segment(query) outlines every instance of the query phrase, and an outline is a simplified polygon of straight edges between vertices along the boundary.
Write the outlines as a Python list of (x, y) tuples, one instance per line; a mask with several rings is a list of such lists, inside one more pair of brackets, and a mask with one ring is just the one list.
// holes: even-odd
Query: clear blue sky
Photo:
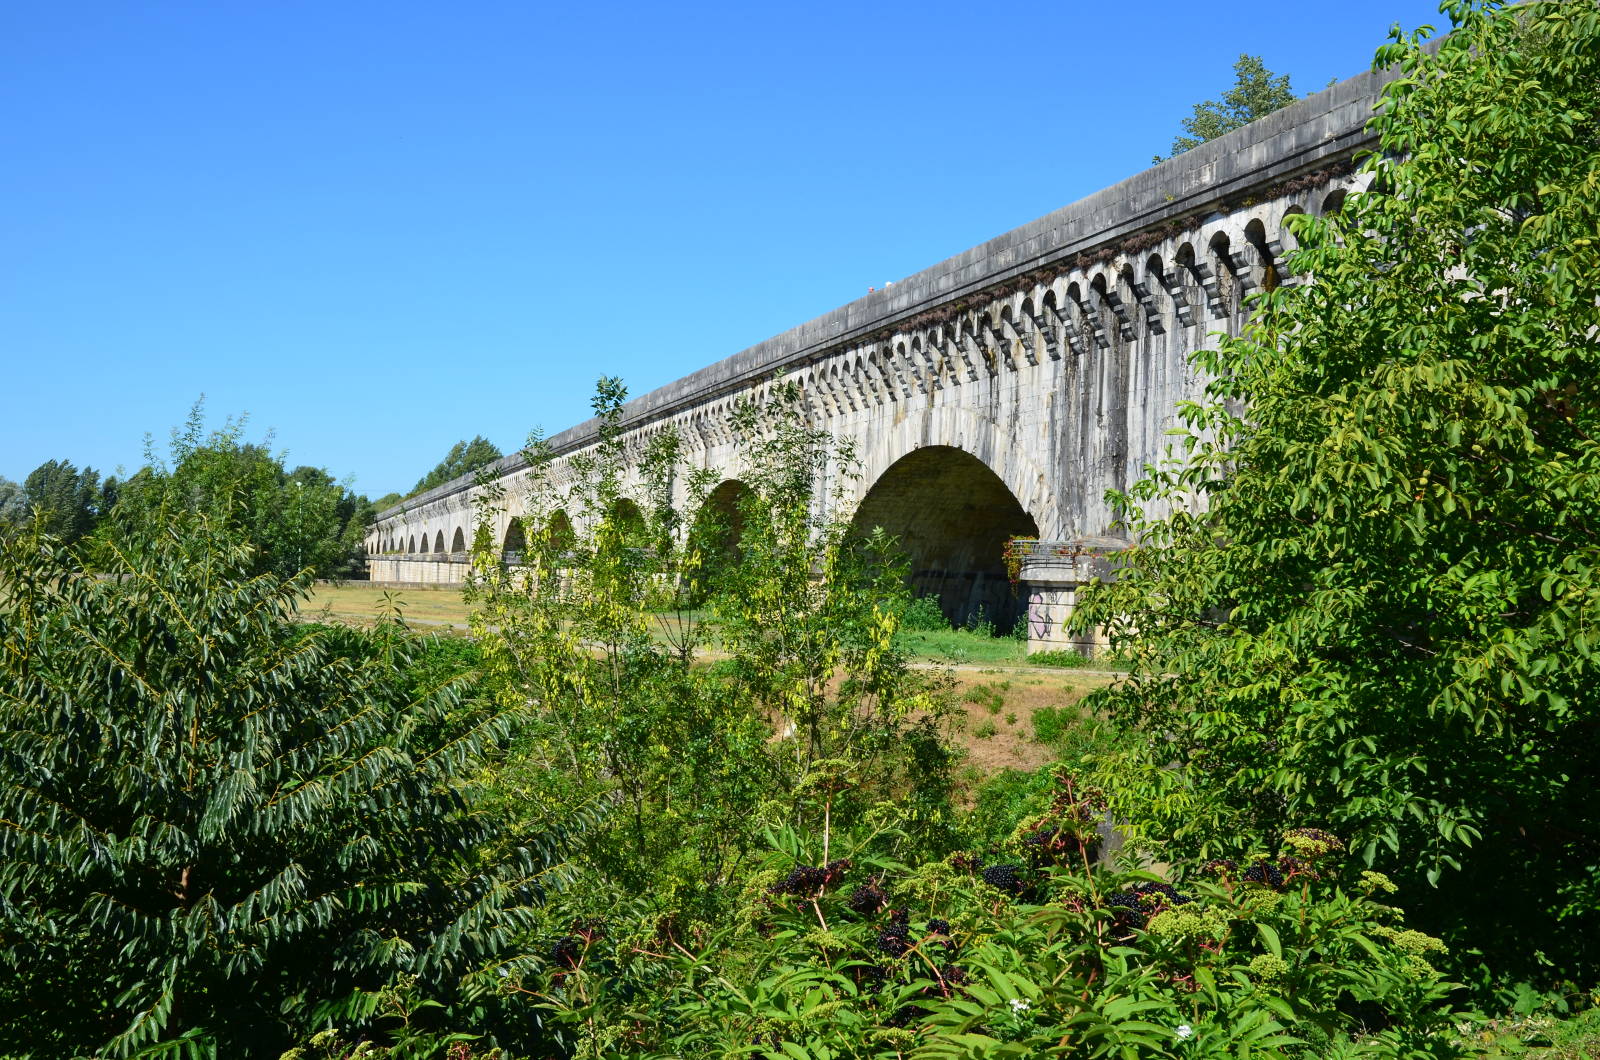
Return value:
[(16, 0), (0, 6), (0, 472), (17, 481), (47, 458), (135, 470), (147, 431), (162, 441), (203, 392), (211, 421), (248, 412), (252, 439), (271, 431), (291, 463), (321, 465), (370, 496), (407, 489), (459, 439), (481, 433), (509, 451), (538, 423), (555, 432), (584, 418), (594, 377), (619, 374), (637, 395), (1134, 173), (1167, 148), (1193, 102), (1222, 93), (1240, 52), (1256, 53), (1303, 94), (1366, 68), (1391, 25), (1444, 24), (1435, 0), (1342, 0), (1332, 4), (1058, 3), (981, 6), (937, 2), (769, 5), (441, 2)]

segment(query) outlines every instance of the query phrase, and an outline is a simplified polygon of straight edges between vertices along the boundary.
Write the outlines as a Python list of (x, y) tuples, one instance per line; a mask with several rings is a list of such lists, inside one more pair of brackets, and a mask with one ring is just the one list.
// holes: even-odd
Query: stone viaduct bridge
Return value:
[[(1025, 616), (1036, 648), (1068, 643), (1061, 626), (1079, 584), (1104, 574), (1124, 546), (1104, 494), (1127, 486), (1166, 452), (1178, 402), (1199, 397), (1205, 381), (1188, 362), (1193, 352), (1241, 329), (1252, 290), (1300, 281), (1285, 268), (1287, 215), (1333, 211), (1359, 179), (1351, 158), (1372, 141), (1365, 129), (1387, 75), (1370, 73), (1356, 77), (632, 401), (624, 409), (625, 445), (637, 453), (653, 434), (676, 428), (689, 464), (712, 469), (734, 490), (742, 470), (729, 415), (737, 401), (762, 401), (776, 380), (796, 382), (811, 421), (854, 443), (862, 464), (850, 503), (855, 524), (897, 535), (912, 559), (914, 583), (960, 622), (979, 609), (1003, 624)], [(475, 519), (471, 476), (445, 484), (380, 514), (365, 539), (370, 577), (376, 582), (449, 582), (463, 579)], [(524, 461), (511, 455), (496, 466), (506, 500), (495, 529), (510, 550), (515, 544)], [(597, 424), (592, 419), (550, 438), (556, 465), (596, 444)], [(1012, 536), (1034, 537), (1014, 593), (1001, 554)]]

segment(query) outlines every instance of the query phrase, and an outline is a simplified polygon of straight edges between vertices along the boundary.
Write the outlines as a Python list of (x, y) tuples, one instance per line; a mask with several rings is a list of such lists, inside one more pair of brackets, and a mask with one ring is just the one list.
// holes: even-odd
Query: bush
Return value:
[(555, 857), (548, 835), (533, 848), (502, 842), (503, 858), (490, 868), (477, 861), (477, 850), (499, 837), (494, 820), (473, 810), (467, 776), (509, 732), (514, 714), (462, 710), (449, 690), (419, 690), (410, 671), (413, 642), (392, 624), (370, 634), (335, 628), (296, 629), (292, 611), (309, 581), (250, 574), (253, 557), (201, 517), (183, 515), (170, 527), (134, 529), (112, 551), (107, 577), (86, 577), (63, 548), (45, 538), (16, 537), (0, 546), (0, 948), (0, 1053), (42, 1056), (118, 1056), (180, 1048), (185, 1056), (271, 1055), (318, 1026), (371, 1027), (383, 990), (402, 979), (433, 1004), (460, 996), (463, 976), (506, 946), (540, 894), (539, 874)]
[(1030, 665), (1064, 668), (1081, 668), (1087, 666), (1090, 660), (1084, 656), (1069, 649), (1056, 649), (1031, 653), (1027, 660)]
[(1134, 673), (1095, 703), (1130, 732), (1129, 754), (1105, 770), (1118, 810), (1164, 847), (1237, 856), (1247, 835), (1314, 817), (1350, 836), (1360, 857), (1426, 894), (1415, 914), (1461, 953), (1480, 948), (1495, 974), (1527, 976), (1558, 990), (1600, 980), (1600, 810), (1591, 779), (1600, 774), (1600, 651), (1600, 403), (1591, 399), (1600, 370), (1600, 239), (1600, 12), (1593, 3), (1446, 3), (1459, 28), (1433, 51), (1399, 34), (1377, 61), (1400, 66), (1373, 124), (1380, 143), (1363, 168), (1371, 186), (1325, 216), (1288, 219), (1299, 245), (1289, 267), (1315, 280), (1261, 293), (1245, 335), (1195, 357), (1210, 383), (1208, 401), (1184, 409), (1187, 448), (1120, 499), (1126, 527), (1138, 541), (1116, 583), (1089, 588), (1073, 620), (1110, 626)]
[(950, 629), (951, 625), (941, 609), (938, 598), (930, 595), (912, 597), (905, 603), (900, 616), (900, 625), (902, 629), (914, 631), (941, 631)]
[[(539, 981), (552, 1019), (607, 1044), (611, 1053), (645, 1058), (736, 1055), (795, 1056), (972, 1058), (1053, 1056), (1452, 1057), (1463, 1055), (1447, 985), (1431, 965), (1440, 943), (1405, 927), (1400, 911), (1386, 904), (1392, 883), (1344, 865), (1338, 840), (1308, 829), (1289, 834), (1281, 847), (1240, 865), (1179, 865), (1187, 876), (1170, 883), (1145, 873), (1115, 873), (1089, 867), (1103, 803), (1067, 785), (1002, 850), (907, 868), (842, 846), (830, 861), (819, 844), (782, 834), (765, 870), (748, 877), (741, 915), (679, 959), (657, 959), (609, 938), (581, 947)], [(649, 979), (650, 989), (629, 994), (621, 984)]]

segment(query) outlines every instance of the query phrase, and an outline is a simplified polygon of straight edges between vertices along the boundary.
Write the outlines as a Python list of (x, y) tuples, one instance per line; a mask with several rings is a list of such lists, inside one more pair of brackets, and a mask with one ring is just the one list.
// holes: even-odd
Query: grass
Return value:
[(300, 604), (299, 613), (304, 617), (362, 625), (374, 622), (390, 603), (398, 607), (403, 620), (425, 626), (466, 630), (468, 609), (457, 586), (442, 586), (436, 589), (390, 589), (366, 583), (317, 584), (310, 598)]
[[(387, 606), (398, 606), (403, 619), (420, 626), (466, 631), (468, 612), (458, 586), (445, 584), (435, 588), (388, 589), (378, 584), (350, 582), (318, 584), (299, 610), (302, 616), (362, 625), (374, 622)], [(922, 630), (901, 630), (896, 641), (919, 662), (965, 666), (1043, 667), (1074, 669), (1086, 666), (1100, 670), (1098, 665), (1068, 651), (1027, 653), (1027, 641), (1007, 636), (996, 637), (964, 629)], [(696, 620), (704, 616), (700, 611), (682, 616)], [(668, 624), (680, 616), (660, 616)]]
[(897, 642), (913, 655), (922, 659), (958, 664), (1028, 666), (1026, 641), (1008, 637), (994, 637), (962, 629), (912, 630), (899, 632)]

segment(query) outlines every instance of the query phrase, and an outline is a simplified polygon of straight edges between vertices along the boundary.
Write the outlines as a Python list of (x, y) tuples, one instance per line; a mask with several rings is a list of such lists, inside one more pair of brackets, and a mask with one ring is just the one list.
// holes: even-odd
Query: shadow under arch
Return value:
[(502, 553), (523, 553), (527, 547), (526, 537), (520, 517), (511, 517), (508, 521), (507, 527), (502, 544)]
[(1013, 594), (1002, 557), (1006, 540), (1014, 536), (1038, 536), (1040, 528), (1000, 477), (980, 459), (954, 446), (933, 445), (915, 449), (889, 466), (867, 492), (852, 518), (852, 529), (865, 536), (877, 526), (896, 539), (910, 561), (910, 581), (916, 594), (937, 596), (941, 611), (958, 626), (982, 617), (1003, 631), (1010, 629), (1025, 611), (1025, 604)]
[(749, 487), (740, 479), (726, 479), (708, 494), (695, 516), (691, 529), (691, 540), (701, 553), (702, 570), (698, 579), (702, 596), (718, 590), (725, 574), (739, 564), (742, 554), (741, 543), (745, 524), (744, 505), (751, 494)]

